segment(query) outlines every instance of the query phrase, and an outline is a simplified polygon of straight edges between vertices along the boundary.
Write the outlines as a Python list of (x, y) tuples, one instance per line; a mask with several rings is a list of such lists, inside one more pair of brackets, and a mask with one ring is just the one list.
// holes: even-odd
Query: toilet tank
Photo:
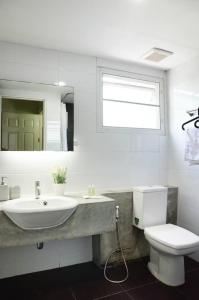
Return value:
[(141, 229), (148, 227), (157, 225), (166, 224), (167, 208), (167, 194), (168, 188), (161, 186), (141, 186), (133, 188), (133, 225)]

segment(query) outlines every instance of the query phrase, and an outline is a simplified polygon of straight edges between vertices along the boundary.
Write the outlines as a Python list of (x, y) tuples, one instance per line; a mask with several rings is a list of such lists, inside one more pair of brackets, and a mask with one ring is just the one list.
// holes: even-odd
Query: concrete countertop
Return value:
[(100, 233), (114, 231), (115, 229), (115, 200), (107, 197), (101, 196), (101, 198), (93, 199), (85, 199), (79, 195), (73, 196), (69, 197), (73, 197), (78, 200), (79, 204), (76, 210), (72, 216), (63, 224), (57, 227), (52, 228), (48, 229), (36, 230), (24, 230), (20, 228), (16, 225), (5, 215), (3, 211), (0, 211), (0, 247), (16, 246), (29, 245), (35, 244), (38, 242), (43, 242), (52, 240), (56, 240), (69, 239), (100, 234)]

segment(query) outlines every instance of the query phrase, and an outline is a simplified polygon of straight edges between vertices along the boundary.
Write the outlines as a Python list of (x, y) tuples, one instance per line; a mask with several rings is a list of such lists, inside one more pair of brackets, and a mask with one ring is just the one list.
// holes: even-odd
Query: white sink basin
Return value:
[(22, 229), (31, 230), (49, 228), (57, 226), (63, 224), (72, 214), (76, 209), (78, 205), (78, 201), (72, 198), (56, 196), (50, 197), (41, 197), (40, 199), (28, 198), (23, 198), (12, 200), (6, 201), (3, 205), (3, 210), (6, 215), (17, 225)]

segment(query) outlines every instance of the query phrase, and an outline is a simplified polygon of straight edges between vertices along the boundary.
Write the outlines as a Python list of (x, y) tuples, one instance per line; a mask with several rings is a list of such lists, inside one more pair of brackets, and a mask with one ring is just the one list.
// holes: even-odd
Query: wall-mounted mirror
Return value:
[(5, 80), (0, 80), (0, 103), (1, 117), (0, 121), (1, 131), (0, 145), (1, 151), (73, 151), (74, 145), (74, 87), (62, 86), (29, 82)]

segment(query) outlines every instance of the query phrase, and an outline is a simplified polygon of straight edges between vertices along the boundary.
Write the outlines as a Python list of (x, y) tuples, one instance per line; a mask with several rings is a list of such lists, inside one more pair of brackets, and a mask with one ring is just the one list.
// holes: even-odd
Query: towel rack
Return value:
[(199, 123), (199, 106), (198, 109), (192, 110), (187, 111), (187, 112), (190, 116), (194, 116), (196, 114), (198, 115), (192, 119), (189, 120), (182, 124), (182, 129), (185, 130), (185, 127), (184, 126), (189, 123), (195, 121), (194, 124), (195, 127), (198, 128), (199, 128), (199, 124), (196, 123)]
[(197, 114), (199, 114), (199, 108), (196, 109), (192, 110), (189, 110), (185, 112), (191, 116), (191, 117)]

